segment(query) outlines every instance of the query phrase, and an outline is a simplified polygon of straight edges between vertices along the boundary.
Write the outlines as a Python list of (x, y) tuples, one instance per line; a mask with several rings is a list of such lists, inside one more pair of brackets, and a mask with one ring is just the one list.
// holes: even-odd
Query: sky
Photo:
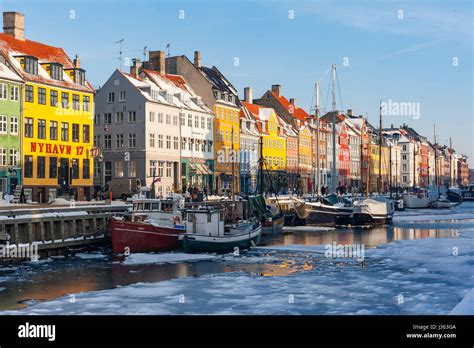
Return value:
[[(177, 1), (126, 0), (0, 0), (0, 11), (18, 11), (25, 14), (25, 34), (28, 39), (64, 48), (71, 57), (78, 54), (89, 81), (96, 87), (102, 86), (119, 64), (119, 40), (123, 39), (122, 50), (123, 71), (128, 71), (127, 63), (134, 58), (143, 58), (143, 49), (164, 51), (169, 43), (171, 55), (186, 55), (192, 60), (194, 51), (199, 49), (203, 66), (217, 66), (237, 89), (242, 98), (244, 87), (252, 87), (254, 99), (259, 97), (274, 84), (281, 84), (283, 96), (296, 99), (296, 104), (308, 111), (314, 107), (314, 86), (319, 80), (321, 87), (321, 109), (331, 110), (331, 97), (329, 93), (330, 75), (326, 73), (332, 64), (336, 64), (338, 84), (336, 91), (336, 105), (338, 110), (352, 109), (355, 114), (367, 116), (372, 124), (378, 124), (380, 100), (389, 105), (389, 112), (383, 117), (384, 126), (407, 124), (432, 140), (434, 124), (440, 144), (449, 144), (449, 137), (457, 152), (468, 155), (470, 167), (474, 167), (473, 54), (473, 2), (468, 0), (438, 1), (411, 0), (407, 1), (374, 0), (316, 1), (227, 0)], [(420, 112), (397, 112), (396, 106), (409, 105)]]

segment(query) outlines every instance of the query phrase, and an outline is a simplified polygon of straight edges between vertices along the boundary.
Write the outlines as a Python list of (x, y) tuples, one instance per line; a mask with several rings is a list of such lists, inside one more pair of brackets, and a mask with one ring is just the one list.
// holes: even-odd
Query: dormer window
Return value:
[(63, 81), (63, 69), (61, 64), (55, 63), (51, 63), (50, 66), (50, 75), (52, 79), (61, 81), (62, 79)]
[(22, 58), (22, 61), (25, 72), (34, 75), (38, 75), (38, 59), (34, 57), (30, 56), (26, 56)]
[(81, 85), (85, 85), (85, 70), (76, 68), (75, 70), (74, 68), (74, 79), (75, 83)]

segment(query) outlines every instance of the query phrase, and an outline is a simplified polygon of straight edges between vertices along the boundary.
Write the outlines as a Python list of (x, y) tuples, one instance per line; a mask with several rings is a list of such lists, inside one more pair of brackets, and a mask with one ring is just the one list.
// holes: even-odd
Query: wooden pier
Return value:
[(0, 244), (13, 246), (34, 245), (41, 254), (52, 254), (48, 251), (91, 245), (105, 242), (108, 237), (107, 225), (109, 217), (115, 213), (125, 213), (131, 205), (119, 204), (83, 204), (71, 206), (31, 205), (0, 207)]

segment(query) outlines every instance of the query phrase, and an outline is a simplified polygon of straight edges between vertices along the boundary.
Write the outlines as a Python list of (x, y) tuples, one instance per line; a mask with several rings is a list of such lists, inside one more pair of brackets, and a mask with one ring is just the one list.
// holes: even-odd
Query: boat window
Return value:
[(167, 212), (171, 211), (171, 209), (170, 204), (166, 203), (162, 203), (162, 210), (163, 212)]
[(133, 205), (133, 210), (136, 211), (138, 209), (138, 205), (139, 204), (135, 203)]
[(151, 207), (151, 203), (145, 203), (144, 205), (144, 209), (148, 211), (149, 211)]
[(137, 210), (143, 210), (144, 204), (145, 203), (139, 203), (138, 206)]
[(187, 217), (187, 221), (189, 222), (193, 222), (194, 214), (188, 214)]
[(208, 223), (211, 222), (212, 218), (212, 214), (208, 213), (207, 216), (207, 221)]
[(220, 221), (224, 221), (224, 214), (222, 211), (220, 214)]
[(155, 211), (160, 209), (159, 204), (160, 203), (152, 203), (152, 210)]

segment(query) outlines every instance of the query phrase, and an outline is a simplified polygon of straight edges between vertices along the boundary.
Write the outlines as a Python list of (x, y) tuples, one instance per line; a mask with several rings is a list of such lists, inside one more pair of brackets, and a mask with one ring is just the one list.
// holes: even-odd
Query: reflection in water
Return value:
[[(52, 262), (35, 266), (22, 266), (18, 268), (13, 268), (14, 273), (11, 280), (0, 281), (0, 310), (15, 309), (27, 306), (24, 302), (31, 299), (38, 300), (50, 300), (69, 294), (87, 291), (103, 290), (140, 282), (158, 282), (181, 277), (198, 277), (209, 274), (216, 274), (226, 272), (245, 272), (262, 276), (284, 276), (299, 272), (309, 271), (321, 265), (320, 258), (314, 257), (301, 261), (301, 254), (296, 262), (297, 256), (290, 253), (274, 259), (260, 261), (260, 263), (245, 262), (228, 258), (188, 263), (125, 265), (115, 259), (98, 259), (82, 260), (75, 258)], [(404, 239), (457, 237), (458, 229), (450, 228), (443, 229), (421, 228), (411, 228), (391, 226), (383, 226), (369, 229), (339, 229), (327, 231), (296, 231), (275, 236), (266, 237), (261, 240), (263, 245), (285, 245), (294, 244), (305, 245), (346, 244), (362, 244), (369, 247)], [(9, 275), (10, 270), (0, 269), (0, 277)], [(64, 301), (68, 300), (67, 296)]]

